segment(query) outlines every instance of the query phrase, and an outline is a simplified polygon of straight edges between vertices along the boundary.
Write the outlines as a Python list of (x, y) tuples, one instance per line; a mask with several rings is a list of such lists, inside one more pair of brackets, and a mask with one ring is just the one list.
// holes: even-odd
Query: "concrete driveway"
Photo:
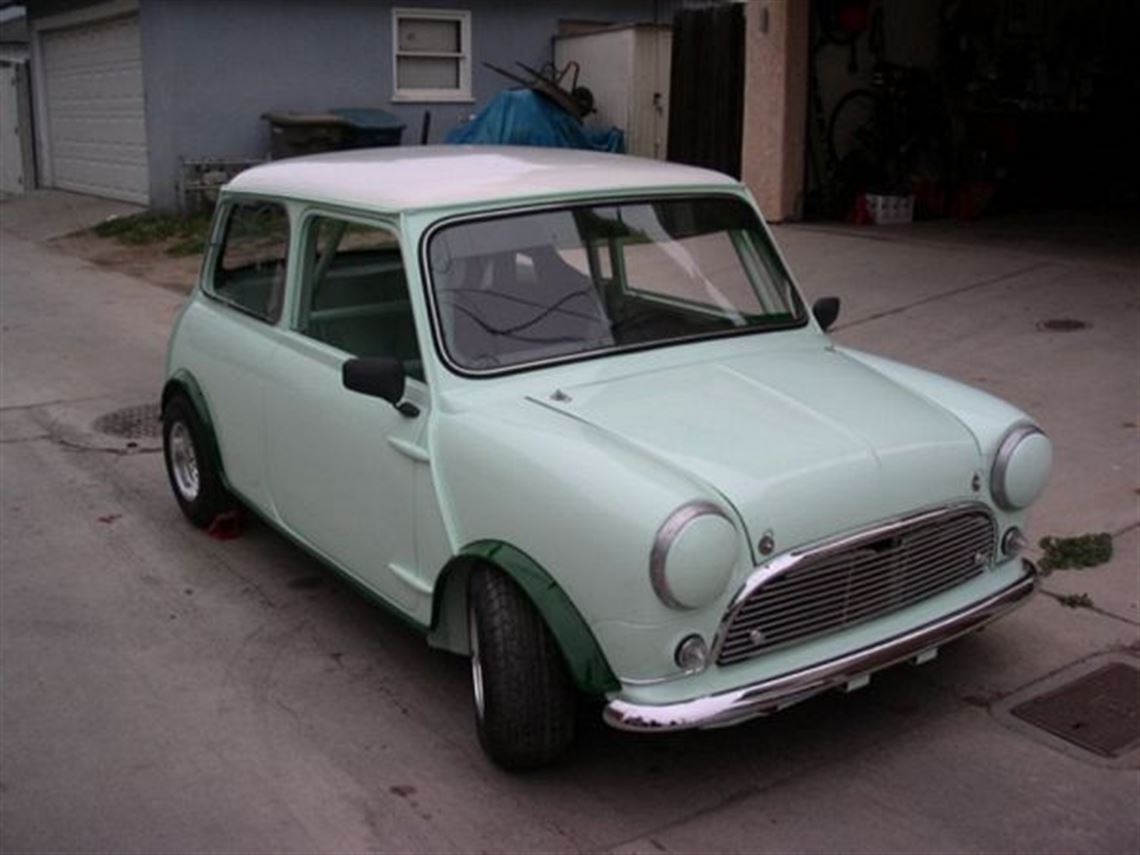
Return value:
[[(1134, 661), (1140, 653), (1140, 266), (1129, 244), (1073, 249), (1034, 237), (1034, 230), (976, 237), (955, 227), (855, 231), (785, 226), (778, 236), (808, 295), (840, 294), (845, 304), (836, 339), (955, 376), (1006, 397), (1036, 415), (1058, 445), (1056, 474), (1035, 518), (1033, 536), (1112, 531), (1117, 555), (1108, 566), (1054, 574), (1029, 607), (942, 652), (935, 663), (885, 672), (859, 693), (825, 696), (765, 720), (722, 731), (649, 738), (618, 734), (590, 720), (569, 763), (534, 774), (507, 776), (487, 763), (474, 739), (465, 662), (432, 650), (280, 537), (256, 524), (237, 540), (219, 542), (187, 526), (170, 497), (155, 439), (120, 440), (92, 429), (99, 415), (156, 400), (166, 339), (179, 296), (57, 253), (38, 239), (54, 232), (48, 223), (21, 233), (21, 201), (4, 203), (0, 282), (0, 846), (5, 852), (98, 850), (122, 852), (577, 851), (913, 851), (1136, 852), (1140, 847), (1140, 763), (1136, 752), (1105, 760), (1010, 719), (1010, 703), (1106, 660)], [(1088, 327), (1075, 332), (1042, 332), (1037, 324), (1050, 319), (1081, 319)], [(1092, 606), (1071, 609), (1060, 598), (1087, 592)]]

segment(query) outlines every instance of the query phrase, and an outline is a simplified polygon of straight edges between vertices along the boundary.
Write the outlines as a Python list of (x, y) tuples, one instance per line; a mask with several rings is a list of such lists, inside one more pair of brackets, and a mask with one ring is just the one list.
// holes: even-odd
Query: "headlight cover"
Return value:
[(1047, 482), (1051, 468), (1053, 454), (1051, 441), (1036, 425), (1020, 424), (1009, 430), (998, 447), (991, 475), (991, 493), (998, 506), (1009, 511), (1024, 509), (1034, 502), (1041, 494)]
[(681, 506), (667, 518), (656, 534), (649, 561), (650, 579), (656, 595), (668, 607), (680, 610), (696, 609), (708, 605), (722, 593), (730, 580), (737, 561), (739, 539), (735, 527), (724, 511), (711, 502), (697, 501)]

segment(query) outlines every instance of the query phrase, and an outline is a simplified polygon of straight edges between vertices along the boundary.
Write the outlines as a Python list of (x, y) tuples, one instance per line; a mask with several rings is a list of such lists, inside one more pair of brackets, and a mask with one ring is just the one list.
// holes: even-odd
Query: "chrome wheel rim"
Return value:
[(471, 662), (473, 693), (477, 719), (482, 722), (484, 716), (484, 691), (483, 676), (478, 636), (478, 625), (474, 607), (468, 609), (468, 626), (469, 644), (471, 652)]
[(183, 499), (192, 503), (199, 495), (200, 485), (198, 463), (192, 436), (185, 422), (177, 421), (171, 427), (169, 437), (171, 469), (176, 488)]

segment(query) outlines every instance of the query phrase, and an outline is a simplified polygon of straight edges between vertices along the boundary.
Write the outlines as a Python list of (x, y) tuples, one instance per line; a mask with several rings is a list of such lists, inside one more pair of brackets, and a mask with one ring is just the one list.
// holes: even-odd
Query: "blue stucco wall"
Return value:
[[(671, 20), (671, 3), (642, 0), (471, 0), (456, 2), (386, 2), (370, 0), (141, 0), (140, 9), (152, 205), (164, 209), (177, 205), (180, 158), (263, 156), (269, 149), (269, 129), (261, 114), (271, 110), (319, 110), (340, 106), (380, 107), (399, 115), (406, 123), (404, 143), (417, 143), (424, 109), (432, 111), (432, 141), (438, 141), (451, 126), (477, 110), (508, 81), (481, 65), (485, 60), (507, 68), (517, 59), (535, 67), (552, 58), (552, 40), (559, 19), (583, 19), (619, 22)], [(391, 6), (466, 9), (472, 14), (473, 104), (392, 104)]]

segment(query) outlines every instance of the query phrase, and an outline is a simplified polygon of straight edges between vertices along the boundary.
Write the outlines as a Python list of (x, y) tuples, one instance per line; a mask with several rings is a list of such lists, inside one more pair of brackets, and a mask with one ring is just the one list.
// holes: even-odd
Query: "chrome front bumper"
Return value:
[(1038, 586), (1038, 570), (1030, 561), (1022, 560), (1027, 574), (1016, 582), (984, 600), (930, 623), (880, 643), (810, 667), (729, 691), (666, 705), (636, 704), (617, 698), (608, 703), (603, 714), (606, 723), (618, 729), (642, 732), (657, 732), (726, 726), (769, 713), (887, 667), (916, 657), (983, 626), (1024, 603)]

